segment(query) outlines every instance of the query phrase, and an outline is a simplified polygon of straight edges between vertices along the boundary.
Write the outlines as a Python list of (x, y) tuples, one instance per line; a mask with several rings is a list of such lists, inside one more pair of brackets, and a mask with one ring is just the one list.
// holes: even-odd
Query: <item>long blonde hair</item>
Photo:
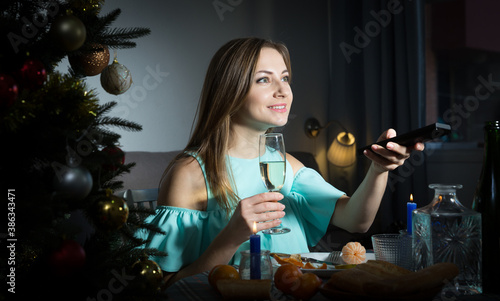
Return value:
[(184, 151), (177, 156), (166, 170), (166, 174), (175, 161), (188, 156), (185, 151), (195, 151), (205, 164), (205, 171), (208, 184), (220, 207), (225, 209), (229, 213), (233, 205), (239, 201), (238, 195), (231, 187), (230, 175), (226, 165), (226, 157), (231, 127), (232, 118), (242, 106), (251, 86), (256, 65), (262, 48), (268, 47), (277, 50), (282, 56), (291, 78), (291, 69), (289, 52), (284, 44), (258, 38), (242, 38), (229, 41), (216, 52), (209, 65), (202, 90), (197, 113), (197, 122), (191, 137)]

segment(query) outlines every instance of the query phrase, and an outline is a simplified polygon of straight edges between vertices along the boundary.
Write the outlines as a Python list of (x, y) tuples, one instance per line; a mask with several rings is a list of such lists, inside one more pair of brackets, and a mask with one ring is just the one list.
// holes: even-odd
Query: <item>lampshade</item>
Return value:
[(347, 167), (351, 165), (355, 162), (356, 158), (356, 148), (355, 137), (351, 133), (341, 132), (336, 137), (332, 143), (328, 151), (327, 156), (328, 160), (333, 164), (340, 167)]

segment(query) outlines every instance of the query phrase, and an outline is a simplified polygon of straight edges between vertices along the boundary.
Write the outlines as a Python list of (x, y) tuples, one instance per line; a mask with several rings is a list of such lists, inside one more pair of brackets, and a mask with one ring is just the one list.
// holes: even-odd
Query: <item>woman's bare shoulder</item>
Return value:
[(286, 155), (286, 160), (290, 163), (292, 167), (293, 172), (294, 176), (295, 174), (300, 168), (304, 167), (304, 164), (294, 157), (288, 153)]
[(184, 157), (177, 160), (163, 177), (160, 186), (158, 200), (158, 205), (162, 205), (180, 207), (189, 209), (202, 210), (206, 209), (207, 196), (206, 191), (205, 178), (200, 165), (196, 159), (192, 157)]

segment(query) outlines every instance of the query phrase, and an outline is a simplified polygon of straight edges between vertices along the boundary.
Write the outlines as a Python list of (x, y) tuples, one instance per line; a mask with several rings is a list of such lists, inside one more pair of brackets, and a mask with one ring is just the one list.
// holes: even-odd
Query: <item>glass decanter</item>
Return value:
[(426, 206), (416, 209), (413, 213), (413, 257), (416, 270), (441, 262), (454, 262), (458, 267), (460, 272), (452, 285), (447, 285), (443, 290), (443, 294), (451, 293), (455, 295), (469, 295), (482, 293), (481, 264), (481, 214), (465, 207), (457, 199), (456, 190), (462, 188), (462, 185), (430, 184), (429, 188), (434, 189), (435, 193), (432, 202)]

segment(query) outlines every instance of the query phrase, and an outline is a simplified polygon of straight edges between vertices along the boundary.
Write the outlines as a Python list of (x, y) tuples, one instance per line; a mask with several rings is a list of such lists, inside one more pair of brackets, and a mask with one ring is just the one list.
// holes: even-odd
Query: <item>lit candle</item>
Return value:
[(410, 198), (410, 202), (407, 203), (407, 232), (408, 234), (412, 234), (412, 213), (416, 208), (416, 203), (413, 202), (413, 196), (411, 193)]
[(260, 242), (260, 235), (257, 235), (257, 228), (256, 223), (254, 220), (253, 231), (254, 234), (250, 236), (250, 279), (261, 279), (260, 258), (261, 249)]

